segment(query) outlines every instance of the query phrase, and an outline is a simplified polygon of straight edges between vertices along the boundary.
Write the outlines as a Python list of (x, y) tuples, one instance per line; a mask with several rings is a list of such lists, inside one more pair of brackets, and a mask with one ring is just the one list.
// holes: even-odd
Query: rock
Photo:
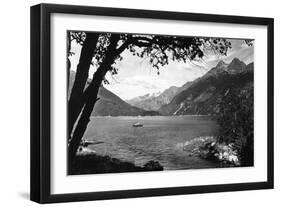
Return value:
[(144, 169), (145, 168), (148, 170), (163, 170), (163, 166), (157, 161), (151, 161), (153, 160), (150, 161), (144, 165)]
[(215, 161), (220, 162), (226, 164), (230, 164), (235, 166), (239, 166), (240, 165), (240, 161), (236, 151), (234, 150), (234, 146), (231, 142), (230, 144), (218, 143), (215, 137), (211, 136), (207, 136), (205, 137), (197, 137), (193, 139), (186, 142), (185, 142), (183, 150), (184, 149), (187, 153), (188, 151), (187, 156), (195, 155), (201, 157), (201, 158)]

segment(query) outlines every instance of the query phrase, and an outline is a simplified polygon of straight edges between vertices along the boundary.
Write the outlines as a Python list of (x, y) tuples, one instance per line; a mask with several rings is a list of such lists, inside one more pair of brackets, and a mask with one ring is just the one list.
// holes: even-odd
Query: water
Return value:
[[(95, 145), (89, 145), (90, 148), (100, 155), (108, 155), (124, 161), (128, 161), (133, 163), (136, 165), (141, 166), (151, 160), (159, 161), (165, 170), (207, 168), (218, 167), (218, 164), (202, 159), (196, 156), (190, 156), (187, 152), (183, 150), (183, 143), (199, 136), (217, 135), (218, 127), (217, 123), (208, 116), (153, 116), (151, 117), (92, 117), (83, 139), (94, 141), (101, 141), (102, 143)], [(144, 126), (136, 128), (131, 126), (136, 122), (140, 122)]]

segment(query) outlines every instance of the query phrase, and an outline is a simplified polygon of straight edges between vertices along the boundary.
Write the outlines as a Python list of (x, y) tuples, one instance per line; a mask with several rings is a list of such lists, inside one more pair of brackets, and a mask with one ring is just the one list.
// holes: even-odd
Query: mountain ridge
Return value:
[[(226, 63), (223, 61), (218, 61), (217, 65), (209, 70), (206, 74), (198, 78), (193, 81), (189, 81), (180, 87), (172, 86), (168, 88), (161, 93), (146, 94), (129, 100), (123, 100), (115, 94), (108, 90), (102, 85), (97, 96), (101, 99), (97, 102), (92, 114), (95, 116), (121, 116), (170, 115), (194, 115), (198, 114), (207, 115), (216, 113), (217, 102), (226, 94), (228, 90), (236, 89), (237, 91), (241, 90), (253, 90), (253, 75), (254, 63), (250, 63), (247, 65), (242, 61), (235, 57), (230, 63)], [(75, 72), (71, 71), (69, 81), (69, 91), (71, 90), (75, 77)], [(87, 85), (92, 81), (89, 78)]]
[(193, 84), (188, 88), (175, 96), (172, 101), (168, 104), (162, 106), (158, 111), (164, 115), (173, 115), (196, 114), (201, 114), (206, 115), (215, 113), (215, 109), (217, 101), (221, 99), (226, 90), (232, 88), (239, 88), (242, 90), (245, 85), (253, 85), (253, 68), (255, 64), (251, 63), (247, 65), (241, 61), (237, 58), (234, 58), (229, 65), (222, 61), (218, 62), (218, 64), (201, 77), (193, 81)]
[(144, 109), (145, 110), (151, 110), (155, 111), (160, 109), (162, 105), (167, 104), (170, 102), (175, 95), (188, 88), (192, 83), (193, 82), (186, 82), (185, 84), (180, 87), (175, 86), (171, 86), (165, 90), (157, 96), (149, 96), (149, 94), (143, 95), (144, 96), (139, 96), (129, 100), (127, 100), (125, 101), (133, 106)]

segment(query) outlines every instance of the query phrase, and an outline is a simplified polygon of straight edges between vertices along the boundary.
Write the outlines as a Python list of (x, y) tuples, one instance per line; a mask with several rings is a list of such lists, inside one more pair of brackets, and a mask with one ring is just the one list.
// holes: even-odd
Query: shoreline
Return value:
[(155, 161), (151, 160), (142, 166), (137, 166), (134, 164), (130, 162), (124, 161), (122, 161), (116, 158), (113, 158), (109, 156), (103, 156), (99, 155), (94, 152), (88, 152), (84, 153), (78, 153), (73, 163), (69, 166), (68, 167), (68, 175), (94, 174), (109, 173), (116, 173), (135, 172), (158, 171), (163, 171), (164, 169), (162, 165), (157, 161)]

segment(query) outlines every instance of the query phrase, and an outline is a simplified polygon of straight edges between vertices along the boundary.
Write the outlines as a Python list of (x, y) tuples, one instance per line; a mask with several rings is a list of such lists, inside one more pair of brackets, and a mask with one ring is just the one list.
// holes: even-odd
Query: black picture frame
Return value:
[[(36, 202), (45, 203), (96, 200), (126, 198), (154, 196), (159, 196), (187, 194), (236, 191), (262, 189), (272, 189), (274, 185), (274, 160), (273, 133), (274, 111), (273, 105), (274, 87), (273, 69), (274, 63), (274, 51), (273, 47), (274, 43), (274, 20), (270, 18), (203, 14), (173, 12), (161, 11), (143, 10), (112, 8), (80, 6), (47, 4), (40, 4), (31, 7), (31, 34), (30, 38), (31, 46), (31, 112), (31, 150), (30, 155), (31, 165), (30, 184), (31, 200)], [(98, 192), (91, 192), (68, 194), (51, 194), (50, 171), (50, 152), (51, 148), (50, 137), (51, 114), (50, 113), (50, 81), (51, 77), (50, 70), (50, 33), (51, 29), (50, 20), (50, 16), (54, 13), (59, 13), (123, 17), (144, 18), (201, 22), (212, 23), (226, 23), (256, 25), (260, 25), (267, 26), (267, 59), (268, 57), (267, 66), (268, 82), (267, 89), (268, 95), (267, 99), (268, 109), (268, 116), (267, 125), (268, 129), (267, 136), (267, 181), (263, 182), (256, 182), (229, 184), (177, 187), (146, 189), (129, 190)]]

